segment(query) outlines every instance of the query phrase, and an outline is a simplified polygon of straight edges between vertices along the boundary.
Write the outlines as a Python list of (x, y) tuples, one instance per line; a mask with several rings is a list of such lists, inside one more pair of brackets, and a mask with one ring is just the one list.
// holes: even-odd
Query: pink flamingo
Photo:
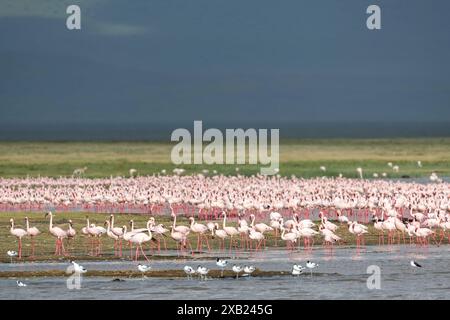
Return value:
[(160, 249), (160, 240), (162, 237), (164, 244), (165, 250), (167, 250), (167, 247), (165, 237), (167, 236), (164, 234), (171, 230), (165, 228), (163, 224), (159, 224), (155, 226), (155, 220), (152, 216), (149, 221), (151, 221), (151, 230), (153, 233), (158, 235), (160, 237), (157, 239), (158, 251), (159, 253)]
[(293, 232), (290, 232), (286, 234), (286, 230), (284, 226), (282, 226), (281, 229), (282, 233), (281, 234), (281, 239), (284, 241), (286, 241), (286, 247), (289, 251), (289, 248), (292, 252), (294, 249), (294, 245), (297, 241), (297, 234)]
[[(175, 229), (174, 225), (172, 225), (171, 232), (171, 238), (176, 242), (177, 246), (177, 251), (178, 249), (181, 254), (183, 248), (186, 248), (187, 242), (187, 238), (186, 234), (178, 231), (175, 231)], [(192, 252), (192, 247), (191, 250)]]
[(101, 254), (101, 244), (100, 237), (107, 231), (103, 227), (97, 226), (94, 224), (90, 224), (88, 228), (87, 229), (88, 233), (92, 236), (93, 241), (92, 254), (97, 256)]
[(106, 232), (107, 236), (114, 240), (114, 255), (117, 256), (118, 254), (118, 242), (120, 239), (120, 237), (116, 235), (116, 234), (112, 232), (110, 224), (110, 221), (106, 220), (105, 223), (106, 228), (107, 226), (107, 230)]
[(382, 221), (379, 221), (378, 217), (377, 216), (375, 217), (374, 228), (378, 231), (379, 235), (379, 245), (383, 244), (384, 246), (384, 230)]
[(68, 246), (70, 246), (69, 245), (76, 235), (76, 231), (73, 227), (73, 223), (72, 220), (69, 220), (68, 223), (69, 225), (68, 230), (66, 230)]
[[(355, 221), (351, 222), (350, 225), (349, 230), (352, 234), (356, 235), (356, 243), (358, 248), (361, 244), (361, 243), (364, 244), (364, 242), (363, 237), (366, 232), (367, 234), (367, 230), (366, 230), (359, 224)], [(362, 242), (361, 240), (362, 237)]]
[[(226, 227), (226, 222), (227, 216), (225, 212), (223, 211), (222, 210), (223, 218), (223, 230), (228, 234), (226, 235), (230, 236), (230, 245), (229, 249), (231, 253), (231, 251), (233, 242), (233, 237), (239, 234), (239, 232), (235, 227), (227, 226)], [(236, 245), (235, 246), (236, 248)]]
[(262, 243), (265, 242), (265, 238), (262, 232), (256, 231), (253, 227), (249, 229), (249, 237), (252, 241), (253, 240), (257, 241), (255, 248), (256, 251), (260, 249)]
[(123, 228), (117, 227), (114, 226), (114, 215), (111, 214), (110, 217), (110, 229), (112, 233), (119, 237), (119, 257), (122, 257), (122, 246), (123, 232)]
[(22, 255), (22, 238), (27, 235), (27, 231), (21, 228), (15, 228), (14, 225), (14, 221), (11, 217), (10, 222), (10, 233), (14, 236), (18, 238), (18, 243), (19, 241), (18, 248), (18, 258), (21, 259)]
[(149, 261), (148, 257), (145, 254), (142, 247), (142, 244), (148, 242), (152, 240), (155, 241), (152, 235), (150, 228), (150, 221), (148, 221), (147, 224), (147, 233), (138, 233), (132, 236), (130, 240), (130, 242), (136, 244), (135, 261), (137, 261), (139, 257), (139, 249), (147, 261)]
[(200, 251), (202, 248), (202, 242), (203, 244), (202, 238), (205, 238), (207, 244), (208, 250), (211, 250), (210, 247), (208, 240), (205, 234), (208, 232), (208, 227), (202, 224), (195, 222), (194, 216), (189, 218), (190, 222), (190, 230), (195, 233), (196, 233), (198, 237), (197, 244), (197, 251)]
[(225, 230), (221, 229), (219, 229), (219, 227), (218, 223), (215, 223), (214, 236), (217, 236), (220, 240), (221, 242), (220, 249), (223, 250), (225, 249), (225, 240), (228, 236), (228, 235)]
[(27, 217), (25, 217), (26, 225), (26, 231), (28, 236), (30, 236), (31, 240), (31, 244), (32, 248), (31, 253), (31, 257), (33, 257), (35, 253), (35, 237), (40, 234), (40, 232), (37, 227), (30, 227), (29, 224), (29, 218)]
[(53, 214), (49, 211), (45, 216), (45, 217), (49, 216), (50, 217), (49, 224), (49, 230), (52, 236), (56, 237), (55, 250), (55, 255), (61, 255), (65, 254), (65, 251), (63, 243), (63, 238), (67, 238), (67, 234), (64, 230), (59, 227), (55, 226), (53, 226)]
[(86, 226), (81, 229), (81, 233), (86, 236), (88, 237), (85, 242), (86, 252), (86, 254), (89, 250), (88, 246), (88, 242), (91, 242), (91, 246), (92, 244), (92, 240), (90, 240), (91, 236), (89, 232), (88, 233), (89, 224), (89, 220), (87, 216), (86, 219)]
[[(132, 244), (130, 240), (135, 234), (136, 233), (132, 231), (128, 231), (127, 233), (127, 227), (125, 224), (122, 229), (123, 229), (123, 237), (122, 235), (123, 240), (128, 242), (129, 243), (130, 251), (130, 258), (133, 259)], [(133, 221), (130, 221), (130, 225), (131, 223)]]
[(171, 215), (174, 220), (173, 223), (173, 227), (174, 231), (179, 232), (180, 232), (187, 235), (190, 231), (190, 228), (186, 226), (181, 226), (183, 225), (176, 226), (176, 221), (177, 217), (175, 213), (172, 213)]

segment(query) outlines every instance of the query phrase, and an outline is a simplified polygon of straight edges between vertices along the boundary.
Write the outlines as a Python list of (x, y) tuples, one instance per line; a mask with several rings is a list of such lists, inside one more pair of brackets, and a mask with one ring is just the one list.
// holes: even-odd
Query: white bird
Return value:
[(139, 263), (137, 267), (139, 271), (143, 273), (147, 272), (151, 270), (151, 266), (140, 264)]
[(392, 168), (393, 167), (393, 163), (392, 162), (388, 162), (387, 165)]
[(72, 265), (73, 264), (75, 274), (76, 273), (86, 273), (87, 271), (88, 270), (74, 261), (71, 261)]
[(309, 261), (307, 261), (306, 266), (309, 270), (310, 269), (311, 275), (312, 277), (312, 270), (318, 267), (319, 265), (319, 264)]
[(320, 166), (320, 169), (322, 172), (326, 172), (326, 167), (324, 166)]
[(183, 269), (186, 274), (188, 279), (193, 277), (191, 276), (193, 275), (197, 272), (190, 266), (185, 265)]
[(395, 166), (392, 167), (392, 168), (394, 172), (399, 172), (399, 166), (397, 165)]
[(419, 159), (419, 161), (417, 161), (417, 164), (419, 168), (422, 168), (422, 163)]
[(253, 266), (244, 266), (244, 273), (245, 275), (249, 275), (249, 276), (257, 269)]
[(306, 268), (298, 264), (294, 264), (293, 267), (293, 269), (300, 271), (304, 271)]
[(13, 257), (15, 257), (19, 254), (17, 252), (12, 250), (8, 250), (7, 253), (7, 254), (10, 258), (11, 264), (12, 262)]
[(221, 268), (221, 277), (223, 277), (223, 272), (225, 267), (227, 266), (228, 262), (228, 261), (223, 259), (217, 258), (216, 261), (216, 265)]
[(305, 269), (306, 268), (300, 265), (294, 264), (292, 268), (291, 274), (298, 277), (301, 273), (302, 274)]
[(199, 265), (197, 268), (196, 272), (199, 274), (200, 278), (201, 279), (206, 280), (206, 277), (209, 271), (210, 270), (205, 267)]
[(140, 264), (139, 263), (137, 267), (138, 269), (142, 274), (142, 277), (144, 278), (148, 278), (145, 275), (145, 273), (151, 270), (151, 266)]
[(233, 264), (232, 271), (236, 273), (236, 279), (238, 279), (240, 271), (241, 273), (243, 269), (243, 267), (242, 266), (234, 265)]
[(415, 261), (413, 260), (411, 260), (410, 263), (411, 266), (417, 268), (421, 268), (422, 266)]
[(21, 281), (19, 280), (16, 281), (18, 287), (26, 287), (27, 285)]

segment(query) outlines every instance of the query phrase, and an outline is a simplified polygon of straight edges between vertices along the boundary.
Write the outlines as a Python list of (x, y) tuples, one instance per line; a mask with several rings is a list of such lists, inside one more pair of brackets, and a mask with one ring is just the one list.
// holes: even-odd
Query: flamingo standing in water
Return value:
[[(229, 249), (231, 253), (231, 251), (233, 242), (233, 237), (238, 235), (239, 233), (239, 232), (235, 227), (227, 226), (226, 227), (226, 222), (227, 216), (225, 212), (226, 211), (222, 211), (223, 219), (223, 230), (228, 234), (226, 235), (230, 236), (230, 245)], [(235, 247), (236, 249), (236, 244)]]
[(123, 228), (117, 227), (114, 226), (114, 216), (112, 213), (110, 216), (110, 229), (112, 233), (119, 237), (119, 244), (118, 242), (119, 248), (119, 257), (122, 257), (122, 246), (123, 232)]
[[(261, 223), (255, 224), (255, 215), (253, 214), (249, 217), (251, 217), (251, 227), (255, 229), (256, 231), (261, 233), (262, 234), (263, 234), (268, 231), (272, 231), (275, 229), (270, 226), (264, 223)], [(265, 237), (264, 240), (264, 248), (265, 246)]]
[(22, 255), (22, 238), (27, 235), (27, 231), (21, 228), (15, 228), (14, 225), (14, 221), (11, 217), (10, 222), (10, 233), (14, 236), (18, 238), (18, 258), (21, 259)]
[(106, 220), (105, 223), (106, 228), (107, 226), (107, 230), (106, 232), (107, 236), (114, 240), (114, 255), (117, 256), (118, 254), (118, 242), (120, 239), (120, 237), (116, 235), (116, 234), (112, 232), (111, 228), (110, 221)]
[[(131, 241), (130, 241), (132, 237), (136, 234), (134, 231), (127, 231), (127, 227), (125, 224), (122, 228), (123, 230), (123, 234), (122, 238), (129, 243), (130, 251), (130, 258), (133, 259), (132, 245)], [(131, 222), (133, 221), (130, 221), (131, 226), (132, 225)]]
[(76, 231), (73, 227), (73, 223), (72, 220), (69, 220), (68, 222), (69, 228), (68, 226), (68, 230), (66, 230), (67, 238), (67, 242), (68, 246), (69, 246), (71, 242), (76, 235)]
[(178, 231), (175, 231), (175, 227), (173, 224), (171, 228), (171, 233), (170, 235), (172, 239), (176, 242), (177, 246), (177, 251), (178, 249), (180, 253), (182, 252), (183, 248), (186, 248), (187, 242), (187, 238), (186, 234)]
[(150, 221), (148, 221), (147, 224), (147, 232), (149, 233), (138, 233), (131, 237), (130, 242), (136, 244), (135, 260), (137, 261), (139, 256), (139, 249), (147, 261), (149, 261), (148, 257), (145, 254), (142, 247), (142, 244), (148, 242), (152, 240), (154, 241), (150, 228)]
[(218, 223), (215, 223), (214, 236), (216, 236), (220, 239), (221, 243), (220, 245), (220, 249), (223, 250), (225, 249), (225, 240), (228, 236), (228, 234), (223, 229), (219, 229), (219, 227)]
[[(261, 244), (265, 242), (265, 237), (262, 232), (257, 231), (254, 227), (253, 227), (249, 229), (249, 237), (252, 241), (253, 240), (257, 241), (255, 248), (256, 251), (260, 249), (261, 245)], [(250, 248), (252, 248), (252, 245), (250, 245)]]
[[(439, 225), (441, 229), (441, 234), (439, 242), (439, 246), (441, 244), (443, 239), (445, 236), (445, 232), (449, 230), (450, 230), (450, 221), (441, 221)], [(448, 238), (449, 244), (450, 242), (450, 235), (449, 233)]]
[(89, 232), (88, 233), (89, 224), (89, 220), (87, 216), (86, 218), (86, 226), (81, 229), (81, 233), (87, 237), (85, 242), (86, 252), (87, 254), (89, 251), (89, 242), (91, 242), (91, 246), (93, 245), (92, 242), (91, 236)]
[(278, 230), (281, 230), (281, 227), (282, 225), (280, 221), (281, 221), (281, 218), (277, 220), (271, 220), (270, 223), (270, 227), (274, 229), (274, 233), (275, 246), (277, 246)]
[(26, 231), (28, 236), (30, 236), (31, 240), (31, 248), (32, 246), (31, 253), (31, 257), (34, 257), (35, 251), (35, 237), (40, 234), (40, 232), (37, 227), (30, 227), (29, 224), (29, 218), (27, 217), (25, 217), (26, 225)]
[(176, 221), (177, 217), (175, 213), (172, 213), (171, 215), (174, 220), (173, 223), (173, 227), (174, 231), (183, 233), (184, 234), (187, 236), (189, 233), (191, 229), (189, 227), (180, 225), (178, 226), (176, 226)]
[(294, 249), (294, 245), (296, 242), (298, 237), (296, 233), (292, 232), (290, 232), (286, 234), (286, 230), (283, 225), (282, 227), (281, 225), (281, 231), (282, 231), (281, 235), (281, 239), (285, 241), (286, 241), (286, 247), (289, 251), (289, 248), (292, 252)]
[(202, 238), (206, 239), (206, 243), (209, 251), (210, 249), (211, 251), (210, 246), (208, 240), (205, 234), (208, 232), (208, 227), (205, 225), (195, 222), (194, 216), (189, 218), (190, 222), (190, 230), (195, 233), (197, 233), (198, 238), (197, 243), (197, 251), (201, 250), (203, 245), (203, 241)]
[(376, 215), (375, 217), (374, 228), (378, 231), (379, 235), (379, 245), (383, 244), (384, 246), (384, 234), (383, 221), (380, 221), (378, 217)]
[(87, 230), (93, 239), (92, 255), (97, 255), (97, 256), (101, 254), (101, 242), (100, 238), (102, 234), (106, 233), (106, 229), (102, 227), (98, 226), (94, 224), (90, 224)]
[[(167, 247), (165, 237), (166, 237), (165, 233), (171, 230), (165, 228), (163, 224), (158, 224), (152, 228), (152, 231), (153, 233), (158, 235), (159, 236), (157, 240), (158, 250), (159, 253), (160, 249), (160, 240), (162, 237), (164, 244), (165, 250), (167, 250)], [(153, 225), (154, 223), (154, 217), (152, 221)]]
[(396, 223), (392, 220), (394, 219), (393, 217), (389, 217), (384, 221), (382, 223), (382, 227), (383, 229), (388, 231), (388, 244), (393, 244), (395, 239), (395, 231), (397, 230), (395, 224)]
[(356, 237), (356, 244), (358, 248), (362, 243), (364, 246), (364, 234), (368, 231), (364, 229), (362, 225), (358, 224), (356, 221), (352, 221), (354, 222), (351, 222), (349, 228), (349, 232), (355, 235)]
[(45, 217), (49, 216), (50, 217), (49, 224), (49, 230), (52, 236), (56, 237), (55, 250), (55, 255), (61, 255), (65, 254), (65, 251), (63, 243), (63, 238), (67, 238), (67, 234), (64, 230), (59, 227), (55, 226), (53, 226), (53, 216), (52, 212), (47, 212), (49, 213), (46, 213)]

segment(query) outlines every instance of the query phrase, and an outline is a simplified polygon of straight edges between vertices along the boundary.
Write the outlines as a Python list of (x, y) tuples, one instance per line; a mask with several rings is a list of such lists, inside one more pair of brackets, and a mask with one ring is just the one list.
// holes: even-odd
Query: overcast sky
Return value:
[[(157, 0), (87, 0), (83, 1), (41, 0), (0, 0), (0, 124), (49, 123), (127, 123), (164, 122), (181, 120), (294, 122), (311, 121), (450, 121), (450, 0), (388, 0), (281, 1), (267, 0)], [(382, 30), (372, 32), (366, 28), (366, 7), (371, 4), (379, 4), (382, 10)], [(82, 11), (82, 31), (66, 30), (67, 4), (79, 4)]]

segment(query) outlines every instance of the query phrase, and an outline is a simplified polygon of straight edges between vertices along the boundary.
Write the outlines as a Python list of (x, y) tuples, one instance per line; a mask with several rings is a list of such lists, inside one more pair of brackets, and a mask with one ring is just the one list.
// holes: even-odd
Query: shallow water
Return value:
[[(449, 267), (450, 255), (449, 246), (422, 248), (412, 246), (372, 247), (359, 250), (352, 248), (339, 248), (332, 251), (321, 248), (316, 249), (311, 252), (302, 251), (290, 254), (282, 250), (270, 250), (255, 254), (242, 254), (229, 260), (229, 269), (233, 263), (254, 265), (261, 270), (280, 271), (284, 270), (289, 272), (293, 263), (305, 264), (308, 259), (319, 263), (319, 268), (314, 270), (313, 275), (306, 273), (299, 277), (285, 276), (261, 277), (242, 277), (238, 279), (209, 279), (203, 282), (197, 279), (171, 278), (124, 279), (118, 283), (107, 277), (83, 277), (80, 290), (67, 290), (66, 277), (56, 277), (21, 279), (29, 286), (18, 289), (14, 279), (0, 279), (0, 299), (184, 299), (450, 299), (450, 272)], [(65, 270), (69, 263), (14, 263), (12, 264), (0, 264), (0, 271), (51, 270)], [(194, 266), (201, 264), (213, 269), (217, 268), (213, 260), (207, 260), (200, 258), (195, 260), (155, 261), (150, 263), (153, 270), (182, 268), (186, 264)], [(136, 264), (128, 261), (121, 262), (82, 262), (88, 270), (128, 270), (136, 268)], [(368, 289), (366, 282), (369, 275), (366, 268), (371, 265), (379, 266), (381, 271), (380, 281), (381, 289)], [(408, 263), (413, 259), (422, 264), (423, 268), (414, 270)]]

